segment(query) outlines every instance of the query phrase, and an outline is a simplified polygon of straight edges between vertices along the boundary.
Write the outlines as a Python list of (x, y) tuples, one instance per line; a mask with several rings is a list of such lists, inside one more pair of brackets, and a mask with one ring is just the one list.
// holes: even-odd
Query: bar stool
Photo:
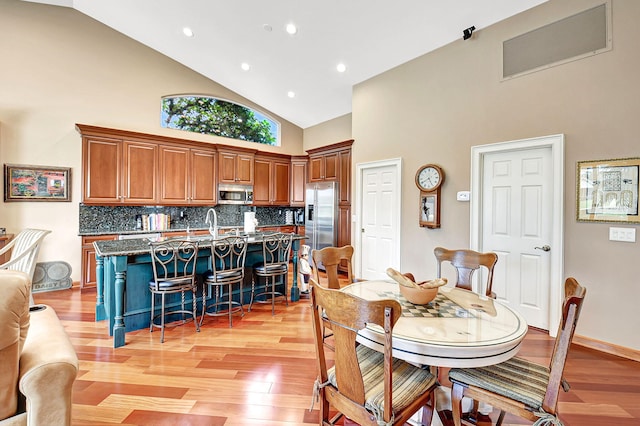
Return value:
[[(251, 301), (249, 307), (250, 312), (255, 299), (255, 303), (271, 303), (272, 307), (272, 315), (275, 315), (275, 299), (282, 296), (288, 307), (287, 292), (287, 280), (289, 261), (292, 243), (293, 234), (275, 233), (263, 235), (262, 247), (263, 261), (253, 266), (253, 275), (251, 295)], [(256, 294), (255, 288), (257, 281), (262, 277), (265, 282), (260, 292)], [(282, 292), (276, 291), (276, 280), (283, 286)], [(256, 300), (257, 297), (265, 296), (265, 300)]]
[[(211, 249), (211, 269), (204, 274), (204, 283), (208, 288), (210, 297), (212, 288), (214, 292), (213, 303), (207, 305), (204, 286), (203, 290), (203, 306), (200, 324), (201, 326), (205, 315), (214, 316), (221, 316), (228, 315), (230, 329), (232, 325), (232, 314), (240, 312), (244, 316), (243, 305), (242, 307), (244, 271), (247, 246), (247, 239), (243, 237), (231, 236), (213, 241)], [(239, 302), (233, 301), (233, 284), (239, 284)], [(223, 287), (227, 287), (227, 300), (224, 300)], [(227, 309), (219, 312), (219, 308)]]
[[(149, 283), (149, 289), (151, 293), (151, 306), (150, 333), (155, 328), (161, 328), (161, 343), (164, 343), (165, 318), (170, 315), (182, 314), (182, 323), (186, 323), (185, 314), (192, 316), (197, 332), (199, 332), (199, 325), (196, 316), (196, 282), (195, 275), (198, 247), (196, 243), (190, 241), (176, 240), (153, 242), (149, 243), (154, 277)], [(178, 309), (166, 312), (165, 307), (166, 294), (181, 293), (180, 305)], [(185, 309), (185, 291), (192, 291), (192, 312)], [(159, 315), (155, 315), (155, 300), (158, 293), (161, 297), (161, 311)], [(154, 322), (160, 316), (160, 325)]]

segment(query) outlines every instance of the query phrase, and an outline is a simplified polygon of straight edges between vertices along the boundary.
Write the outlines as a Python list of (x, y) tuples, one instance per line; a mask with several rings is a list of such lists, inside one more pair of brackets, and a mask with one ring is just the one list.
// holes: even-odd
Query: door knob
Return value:
[(533, 247), (536, 249), (541, 250), (547, 252), (549, 252), (551, 249), (549, 245), (545, 245), (541, 247)]
[(365, 231), (364, 227), (363, 229), (362, 227), (361, 232), (364, 233)]

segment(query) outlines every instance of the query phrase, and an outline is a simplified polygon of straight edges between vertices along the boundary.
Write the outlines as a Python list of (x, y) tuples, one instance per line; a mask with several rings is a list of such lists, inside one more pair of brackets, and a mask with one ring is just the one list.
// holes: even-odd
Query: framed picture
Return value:
[(71, 168), (46, 166), (18, 165), (4, 164), (4, 202), (23, 201), (71, 201)]
[(638, 204), (640, 158), (619, 159), (590, 161), (582, 161), (577, 163), (577, 220), (589, 222), (617, 222), (640, 223)]

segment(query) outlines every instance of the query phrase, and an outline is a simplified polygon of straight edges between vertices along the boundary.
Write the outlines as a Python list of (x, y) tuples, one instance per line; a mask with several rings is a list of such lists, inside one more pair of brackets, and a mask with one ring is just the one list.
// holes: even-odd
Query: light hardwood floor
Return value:
[[(272, 317), (270, 305), (257, 305), (241, 319), (236, 316), (231, 330), (225, 317), (206, 317), (199, 334), (191, 323), (167, 329), (164, 345), (159, 342), (160, 333), (143, 330), (127, 333), (125, 346), (114, 350), (105, 322), (94, 322), (95, 291), (82, 291), (75, 289), (34, 294), (35, 303), (48, 304), (56, 310), (72, 340), (80, 360), (80, 371), (74, 386), (73, 405), (73, 425), (192, 425), (227, 426), (252, 425), (267, 426), (318, 425), (318, 410), (309, 411), (316, 368), (308, 298), (295, 303), (276, 305), (276, 314)], [(562, 393), (559, 406), (560, 416), (566, 426), (640, 425), (640, 363), (573, 345), (570, 353), (565, 376), (572, 387), (570, 393)], [(519, 355), (546, 364), (552, 348), (552, 341), (546, 334), (530, 329)], [(531, 424), (519, 418), (507, 416), (505, 425)]]

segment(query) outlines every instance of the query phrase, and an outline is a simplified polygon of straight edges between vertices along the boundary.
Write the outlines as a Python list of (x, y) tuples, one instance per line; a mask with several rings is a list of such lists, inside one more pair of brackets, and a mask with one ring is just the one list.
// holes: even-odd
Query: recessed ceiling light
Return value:
[(194, 35), (194, 34), (191, 28), (187, 27), (184, 27), (183, 30), (183, 34), (188, 37), (193, 37)]
[(289, 91), (288, 90), (287, 95), (289, 98), (294, 98), (296, 95), (294, 91)]
[(244, 62), (241, 65), (241, 69), (245, 71), (248, 71), (250, 69), (250, 65), (248, 63)]
[(346, 71), (346, 65), (344, 63), (341, 63), (337, 64), (336, 68), (338, 72), (342, 73)]
[(287, 33), (291, 35), (295, 35), (297, 32), (298, 30), (294, 23), (289, 23), (288, 25), (287, 23), (286, 29)]

